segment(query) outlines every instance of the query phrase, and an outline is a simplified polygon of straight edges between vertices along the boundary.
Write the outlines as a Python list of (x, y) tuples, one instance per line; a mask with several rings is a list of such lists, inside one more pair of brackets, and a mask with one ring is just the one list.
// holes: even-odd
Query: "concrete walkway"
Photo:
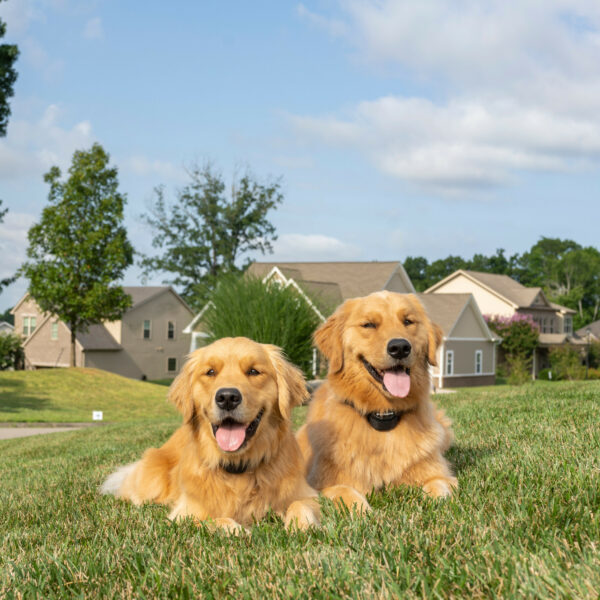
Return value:
[(82, 428), (80, 427), (22, 427), (0, 427), (0, 440), (10, 439), (30, 436), (42, 434), (57, 433), (59, 432), (74, 431)]

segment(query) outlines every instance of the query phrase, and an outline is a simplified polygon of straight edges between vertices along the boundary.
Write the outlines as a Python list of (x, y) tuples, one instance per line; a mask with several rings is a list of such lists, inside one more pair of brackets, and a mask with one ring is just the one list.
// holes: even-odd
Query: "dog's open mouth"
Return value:
[(248, 424), (240, 423), (229, 417), (225, 419), (219, 424), (212, 424), (213, 433), (220, 449), (227, 452), (234, 452), (240, 450), (256, 432), (264, 413), (264, 408), (259, 411), (255, 419)]
[(373, 378), (384, 387), (385, 390), (395, 397), (405, 398), (410, 391), (411, 380), (410, 379), (410, 369), (400, 365), (395, 366), (389, 369), (383, 370), (377, 369), (363, 357), (360, 357), (366, 369)]

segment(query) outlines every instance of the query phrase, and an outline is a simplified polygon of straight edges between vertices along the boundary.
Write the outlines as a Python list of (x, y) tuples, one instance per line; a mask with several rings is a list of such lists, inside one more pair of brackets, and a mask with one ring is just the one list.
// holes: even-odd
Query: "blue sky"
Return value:
[[(282, 177), (285, 201), (272, 217), (279, 235), (273, 260), (402, 260), (409, 255), (422, 255), (431, 260), (453, 254), (493, 253), (500, 246), (510, 253), (525, 251), (543, 235), (567, 238), (598, 247), (600, 218), (600, 6), (596, 0), (522, 0), (518, 5), (498, 0), (362, 1), (357, 0), (286, 2), (121, 2), (106, 0), (10, 0), (0, 3), (0, 14), (9, 26), (5, 40), (20, 45), (19, 74), (7, 136), (0, 140), (0, 196), (10, 211), (0, 229), (0, 278), (10, 275), (24, 259), (27, 229), (39, 216), (48, 196), (42, 176), (52, 164), (67, 168), (73, 151), (100, 141), (119, 168), (121, 187), (128, 197), (127, 223), (133, 245), (140, 251), (150, 251), (151, 232), (139, 225), (155, 186), (162, 183), (171, 191), (186, 182), (185, 165), (211, 160), (229, 182), (235, 170), (249, 166), (259, 178)], [(13, 304), (27, 287), (22, 280), (1, 293), (0, 311)], [(128, 270), (126, 284), (140, 284), (138, 268)]]

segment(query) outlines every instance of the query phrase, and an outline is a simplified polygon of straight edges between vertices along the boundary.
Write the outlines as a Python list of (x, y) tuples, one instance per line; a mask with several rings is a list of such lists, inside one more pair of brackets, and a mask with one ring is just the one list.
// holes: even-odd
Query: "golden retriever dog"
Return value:
[(458, 483), (443, 455), (452, 442), (451, 422), (442, 412), (436, 410), (429, 396), (430, 388), (429, 365), (436, 365), (436, 350), (442, 338), (441, 328), (430, 321), (417, 296), (384, 291), (346, 301), (336, 311), (315, 333), (315, 342), (329, 363), (328, 379), (317, 391), (310, 407), (306, 423), (299, 431), (297, 436), (306, 461), (308, 483), (326, 495), (331, 497), (330, 486), (345, 484), (364, 494), (383, 487), (404, 484), (418, 486), (433, 497), (449, 496)]
[(262, 518), (270, 508), (283, 518), (286, 526), (294, 525), (301, 528), (319, 524), (320, 517), (317, 493), (305, 480), (303, 457), (290, 426), (290, 410), (307, 398), (303, 374), (285, 360), (279, 348), (254, 342), (246, 338), (225, 338), (193, 352), (170, 388), (169, 398), (183, 415), (183, 423), (163, 446), (147, 450), (139, 461), (121, 468), (107, 478), (100, 491), (137, 503), (154, 502), (171, 506), (170, 520), (190, 516), (199, 521), (208, 521), (233, 532)]

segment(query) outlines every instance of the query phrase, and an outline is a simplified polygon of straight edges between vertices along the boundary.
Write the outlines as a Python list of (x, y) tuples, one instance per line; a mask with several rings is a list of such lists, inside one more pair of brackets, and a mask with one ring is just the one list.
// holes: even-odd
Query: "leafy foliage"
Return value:
[[(5, 137), (8, 123), (8, 119), (11, 113), (10, 107), (8, 99), (14, 95), (14, 87), (17, 77), (17, 73), (14, 66), (19, 54), (17, 46), (10, 44), (0, 44), (0, 137)], [(3, 38), (6, 32), (6, 24), (0, 18), (0, 39)]]
[(226, 197), (224, 179), (213, 170), (209, 164), (201, 168), (195, 166), (189, 171), (191, 182), (177, 193), (176, 203), (168, 207), (163, 187), (155, 189), (156, 198), (150, 214), (142, 217), (154, 232), (153, 247), (161, 250), (161, 254), (153, 257), (146, 256), (139, 262), (146, 275), (158, 270), (173, 274), (173, 278), (164, 282), (183, 287), (182, 295), (190, 305), (199, 308), (205, 304), (220, 275), (238, 272), (248, 265), (238, 266), (237, 262), (246, 252), (258, 250), (262, 253), (273, 251), (271, 243), (276, 239), (275, 228), (267, 218), (269, 211), (276, 208), (283, 198), (278, 181), (260, 185), (249, 172), (233, 183), (230, 199)]
[(562, 380), (568, 380), (583, 379), (585, 374), (585, 369), (582, 365), (582, 358), (580, 352), (569, 346), (560, 346), (550, 349), (549, 356), (553, 380), (561, 381)]
[(210, 336), (209, 341), (231, 336), (245, 336), (261, 343), (270, 343), (281, 347), (291, 361), (308, 373), (312, 356), (312, 334), (320, 322), (318, 316), (303, 298), (291, 287), (284, 288), (274, 283), (264, 285), (261, 280), (255, 277), (230, 275), (220, 281), (211, 296), (210, 304), (204, 316), (203, 321)]
[(522, 384), (531, 378), (533, 354), (538, 344), (539, 336), (539, 328), (530, 315), (524, 315), (516, 313), (511, 317), (483, 315), (491, 330), (503, 338), (500, 344), (508, 370), (508, 382), (512, 384)]
[(0, 334), (0, 370), (4, 370), (12, 368), (16, 369), (21, 367), (24, 359), (24, 352), (22, 346), (22, 340), (20, 336), (15, 334)]
[[(6, 287), (15, 281), (16, 277), (12, 276), (14, 277), (11, 277), (0, 280), (0, 293), (4, 287)], [(3, 203), (1, 199), (0, 200), (0, 225), (3, 221), (4, 217), (8, 211), (8, 209), (2, 209), (2, 205)], [(2, 319), (5, 320), (7, 319)]]
[(30, 260), (22, 266), (21, 273), (30, 280), (29, 291), (43, 311), (56, 315), (68, 325), (71, 331), (71, 364), (75, 367), (75, 335), (91, 324), (118, 319), (132, 301), (115, 282), (122, 278), (124, 271), (133, 262), (133, 249), (127, 238), (123, 222), (123, 213), (126, 197), (118, 192), (117, 168), (109, 166), (109, 156), (99, 144), (94, 144), (89, 151), (75, 151), (67, 180), (61, 181), (61, 171), (55, 165), (43, 178), (50, 185), (49, 204), (43, 211), (40, 222), (32, 226), (28, 233), (29, 243), (27, 255)]

